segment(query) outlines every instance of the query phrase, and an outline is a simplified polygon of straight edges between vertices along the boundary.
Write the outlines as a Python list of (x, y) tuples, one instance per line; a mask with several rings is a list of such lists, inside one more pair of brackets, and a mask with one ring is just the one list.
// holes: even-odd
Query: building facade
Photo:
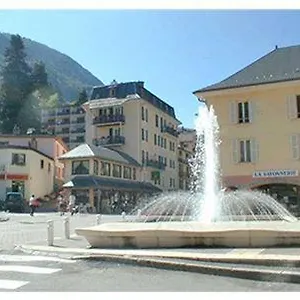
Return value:
[(43, 198), (53, 192), (54, 178), (54, 159), (51, 157), (35, 149), (24, 146), (4, 145), (0, 145), (0, 198), (4, 199), (7, 192), (21, 192), (27, 201), (33, 193), (37, 197)]
[(130, 82), (118, 84), (116, 83), (102, 87), (95, 87), (92, 92), (91, 100), (83, 105), (86, 111), (86, 142), (90, 144), (100, 145), (114, 149), (118, 149), (134, 158), (142, 167), (141, 180), (152, 183), (164, 191), (178, 189), (178, 166), (177, 159), (178, 137), (177, 127), (181, 123), (177, 119), (173, 108), (146, 89), (143, 82)]
[(300, 211), (300, 73), (300, 46), (293, 46), (284, 48), (277, 48), (237, 73), (220, 82), (194, 92), (199, 99), (204, 98), (208, 105), (213, 105), (220, 125), (220, 133), (222, 142), (220, 146), (221, 164), (224, 186), (232, 188), (245, 189), (260, 189), (265, 191), (293, 210)]
[(61, 137), (68, 147), (71, 149), (77, 146), (85, 141), (85, 113), (84, 109), (77, 105), (70, 104), (64, 106), (51, 109), (43, 109), (41, 118), (42, 126), (42, 130), (54, 135)]
[(76, 197), (76, 204), (89, 204), (97, 213), (121, 213), (122, 211), (129, 212), (138, 205), (140, 200), (161, 191), (152, 184), (141, 181), (142, 167), (138, 162), (128, 155), (120, 151), (114, 150), (100, 146), (82, 144), (61, 156), (60, 160), (64, 163), (65, 167), (66, 182), (64, 186), (67, 191), (64, 196), (73, 193)]
[(189, 190), (191, 186), (190, 187), (191, 179), (191, 172), (190, 161), (195, 154), (196, 138), (196, 130), (182, 127), (179, 129), (178, 158), (178, 166), (179, 189), (184, 190)]
[(58, 160), (58, 156), (59, 157), (68, 151), (67, 145), (63, 142), (61, 138), (50, 135), (10, 135), (2, 134), (0, 137), (0, 146), (21, 146), (31, 148), (36, 150), (54, 159), (54, 173), (53, 184), (51, 187), (53, 191), (57, 190), (61, 187), (64, 182), (64, 164)]

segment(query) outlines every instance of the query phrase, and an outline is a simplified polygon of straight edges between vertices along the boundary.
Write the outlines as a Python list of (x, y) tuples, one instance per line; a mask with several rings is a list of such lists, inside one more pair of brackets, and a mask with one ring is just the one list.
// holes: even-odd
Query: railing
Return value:
[(81, 124), (85, 123), (85, 122), (84, 118), (83, 120), (74, 120), (70, 122), (73, 124)]
[(85, 128), (78, 128), (74, 129), (71, 129), (71, 133), (84, 133), (85, 132)]
[(93, 124), (99, 124), (116, 123), (124, 123), (125, 121), (125, 115), (117, 114), (119, 115), (106, 115), (98, 116), (93, 119)]
[(169, 126), (163, 126), (165, 127), (161, 128), (161, 132), (167, 133), (173, 136), (178, 137), (178, 131), (175, 129)]
[(65, 110), (63, 111), (59, 111), (58, 110), (57, 115), (61, 116), (59, 115), (69, 115), (70, 114), (70, 110)]
[(69, 125), (70, 124), (70, 120), (63, 120), (62, 121), (58, 121), (57, 120), (56, 125)]
[(71, 114), (84, 114), (85, 113), (84, 109), (79, 108), (75, 110), (71, 110)]
[(93, 143), (97, 146), (102, 145), (124, 145), (125, 143), (125, 137), (123, 136), (109, 136), (107, 137), (97, 138), (93, 140)]
[(155, 160), (149, 159), (151, 160), (146, 160), (145, 165), (146, 163), (146, 166), (152, 167), (158, 169), (165, 170), (165, 164), (162, 162)]

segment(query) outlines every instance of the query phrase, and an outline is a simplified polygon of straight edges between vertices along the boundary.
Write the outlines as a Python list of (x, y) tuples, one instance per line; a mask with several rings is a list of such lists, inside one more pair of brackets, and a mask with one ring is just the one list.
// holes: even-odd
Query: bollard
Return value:
[(96, 219), (96, 223), (98, 226), (101, 222), (101, 214), (97, 214)]
[(123, 220), (125, 220), (126, 215), (127, 214), (123, 211), (121, 215)]
[(53, 223), (54, 224), (53, 220), (49, 220), (48, 222), (47, 220), (47, 238), (48, 246), (53, 246), (54, 240), (54, 227)]
[(66, 239), (70, 239), (70, 222), (69, 217), (65, 217), (64, 219), (64, 223), (65, 237)]

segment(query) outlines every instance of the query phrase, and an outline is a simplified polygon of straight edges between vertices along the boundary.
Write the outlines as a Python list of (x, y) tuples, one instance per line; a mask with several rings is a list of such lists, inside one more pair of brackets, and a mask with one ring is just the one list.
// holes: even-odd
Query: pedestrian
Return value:
[(71, 214), (72, 216), (74, 213), (76, 199), (75, 195), (74, 195), (71, 193), (69, 197), (69, 211)]
[(34, 195), (33, 193), (29, 200), (30, 214), (30, 216), (33, 216), (36, 209), (36, 200)]
[(66, 208), (66, 204), (63, 197), (61, 197), (63, 196), (59, 194), (58, 199), (57, 197), (58, 203), (58, 209), (60, 213), (61, 216), (64, 215)]

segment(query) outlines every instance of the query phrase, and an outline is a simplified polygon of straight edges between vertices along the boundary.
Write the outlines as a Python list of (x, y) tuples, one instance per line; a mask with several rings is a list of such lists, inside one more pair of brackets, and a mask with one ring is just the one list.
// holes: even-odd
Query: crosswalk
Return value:
[(11, 291), (16, 290), (30, 283), (31, 281), (36, 279), (35, 275), (39, 276), (56, 274), (62, 270), (62, 264), (71, 264), (76, 262), (75, 260), (67, 259), (56, 257), (47, 256), (29, 255), (20, 255), (12, 254), (4, 255), (0, 254), (0, 291)]

